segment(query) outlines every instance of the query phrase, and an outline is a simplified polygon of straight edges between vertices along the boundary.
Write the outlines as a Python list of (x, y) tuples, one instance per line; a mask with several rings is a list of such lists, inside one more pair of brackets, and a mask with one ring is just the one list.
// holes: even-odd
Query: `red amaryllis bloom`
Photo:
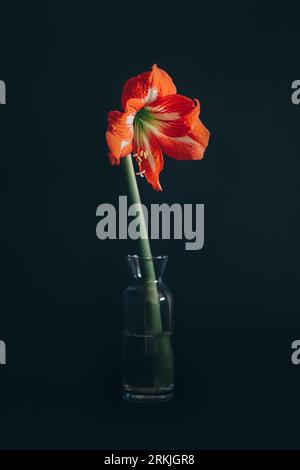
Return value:
[(113, 111), (108, 114), (108, 128), (106, 136), (111, 164), (119, 164), (121, 158), (128, 155), (132, 152), (137, 161), (139, 170), (137, 174), (144, 176), (154, 189), (160, 191), (159, 175), (163, 168), (163, 153), (175, 159), (182, 160), (197, 160), (202, 159), (209, 140), (209, 132), (199, 119), (200, 107), (199, 101), (190, 99), (177, 93), (176, 88), (170, 76), (154, 64), (152, 70), (141, 74), (128, 80), (124, 86), (121, 99), (124, 112)]

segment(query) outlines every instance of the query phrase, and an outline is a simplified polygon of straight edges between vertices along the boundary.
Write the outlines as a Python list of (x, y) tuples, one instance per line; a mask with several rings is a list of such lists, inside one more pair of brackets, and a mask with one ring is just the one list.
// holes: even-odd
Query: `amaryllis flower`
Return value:
[(145, 177), (155, 190), (162, 190), (159, 180), (159, 175), (163, 168), (163, 153), (176, 160), (198, 160), (202, 159), (209, 140), (209, 132), (199, 119), (200, 107), (199, 101), (190, 99), (177, 93), (176, 88), (170, 76), (154, 64), (152, 70), (141, 74), (128, 80), (124, 86), (121, 99), (124, 112), (113, 111), (108, 114), (108, 128), (106, 136), (111, 164), (119, 164), (121, 158), (133, 153), (138, 165), (138, 174)]

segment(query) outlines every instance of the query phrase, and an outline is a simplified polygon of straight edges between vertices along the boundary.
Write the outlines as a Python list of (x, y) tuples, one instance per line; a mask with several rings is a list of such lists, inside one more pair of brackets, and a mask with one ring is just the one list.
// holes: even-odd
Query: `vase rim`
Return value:
[(168, 255), (159, 255), (144, 257), (142, 257), (138, 255), (134, 254), (135, 255), (127, 255), (127, 259), (129, 260), (133, 259), (146, 260), (166, 260), (168, 259)]

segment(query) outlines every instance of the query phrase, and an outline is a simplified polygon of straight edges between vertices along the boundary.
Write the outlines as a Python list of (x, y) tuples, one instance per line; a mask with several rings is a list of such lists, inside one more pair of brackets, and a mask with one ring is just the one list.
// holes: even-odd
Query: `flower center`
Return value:
[(138, 125), (142, 127), (147, 126), (147, 124), (149, 124), (153, 123), (154, 119), (153, 114), (150, 110), (145, 107), (144, 107), (136, 113), (134, 121), (134, 125)]

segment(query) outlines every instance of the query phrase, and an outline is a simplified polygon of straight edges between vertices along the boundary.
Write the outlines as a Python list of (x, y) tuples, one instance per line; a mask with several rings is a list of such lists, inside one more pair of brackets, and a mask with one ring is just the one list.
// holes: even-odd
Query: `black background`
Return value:
[[(5, 449), (64, 449), (189, 448), (210, 449), (299, 448), (299, 402), (300, 370), (291, 363), (291, 342), (300, 337), (299, 308), (299, 235), (300, 107), (291, 103), (291, 82), (300, 78), (300, 7), (296, 3), (199, 1), (174, 4), (146, 2), (0, 2), (0, 78), (7, 83), (7, 105), (0, 108), (1, 197), (0, 201), (1, 297), (0, 338), (7, 342), (7, 365), (0, 368), (0, 448)], [(135, 251), (133, 241), (97, 240), (95, 208), (103, 202), (117, 204), (119, 194), (126, 194), (122, 169), (109, 166), (105, 138), (107, 111), (120, 108), (121, 86), (130, 77), (148, 69), (155, 62), (173, 77), (180, 94), (201, 99), (202, 119), (213, 135), (205, 157), (202, 162), (180, 162), (166, 158), (161, 180), (165, 192), (156, 194), (144, 180), (139, 182), (144, 202), (205, 203), (205, 248), (198, 252), (185, 251), (183, 241), (162, 241), (153, 243), (153, 253), (170, 255), (165, 280), (175, 297), (177, 400), (165, 404), (140, 406), (121, 401), (121, 293), (129, 281), (125, 256)]]

